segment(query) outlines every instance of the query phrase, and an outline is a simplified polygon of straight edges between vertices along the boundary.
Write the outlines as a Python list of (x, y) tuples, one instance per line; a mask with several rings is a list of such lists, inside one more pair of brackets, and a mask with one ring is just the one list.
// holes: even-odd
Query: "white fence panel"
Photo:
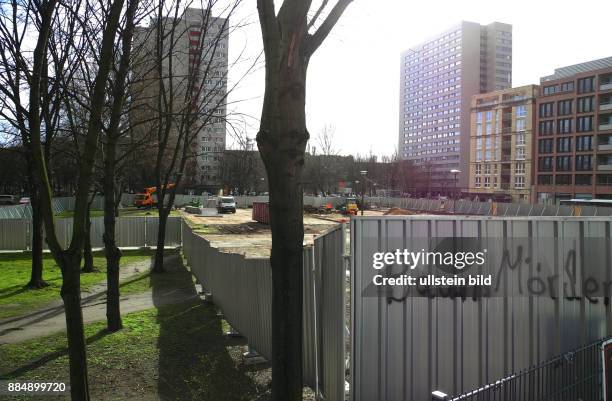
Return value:
[(29, 226), (29, 221), (25, 219), (2, 219), (0, 222), (0, 250), (26, 250), (27, 246), (27, 242), (26, 242)]

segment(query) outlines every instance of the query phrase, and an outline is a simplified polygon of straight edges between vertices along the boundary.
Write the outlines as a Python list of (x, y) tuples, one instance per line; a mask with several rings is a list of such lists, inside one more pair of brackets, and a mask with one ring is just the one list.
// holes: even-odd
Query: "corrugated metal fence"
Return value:
[[(119, 247), (155, 247), (157, 243), (158, 217), (146, 217), (118, 217), (116, 227), (116, 239)], [(26, 219), (0, 219), (0, 250), (30, 250), (31, 238), (31, 221)], [(166, 229), (166, 246), (179, 246), (181, 242), (181, 217), (169, 216)], [(60, 243), (64, 248), (68, 247), (72, 234), (72, 219), (68, 218), (55, 219), (57, 237)], [(91, 239), (93, 248), (100, 248), (104, 246), (102, 238), (104, 227), (103, 217), (93, 217), (91, 221)], [(46, 249), (46, 241), (42, 242)]]
[[(351, 393), (353, 401), (389, 400), (429, 400), (431, 391), (439, 390), (449, 394), (459, 394), (487, 384), (572, 349), (612, 334), (612, 306), (602, 298), (530, 296), (458, 298), (407, 297), (394, 300), (380, 296), (368, 296), (364, 293), (377, 271), (373, 269), (372, 253), (399, 249), (430, 250), (432, 237), (471, 237), (478, 241), (500, 242), (504, 248), (512, 238), (524, 238), (528, 243), (529, 271), (536, 271), (536, 261), (547, 260), (561, 278), (568, 255), (573, 255), (581, 273), (587, 256), (583, 246), (597, 242), (599, 249), (595, 253), (603, 274), (609, 279), (612, 275), (612, 219), (603, 217), (554, 217), (524, 218), (436, 216), (400, 216), (366, 217), (351, 219), (352, 273), (352, 384)], [(559, 293), (565, 294), (565, 281), (557, 280)], [(519, 252), (514, 249), (510, 261)]]
[[(612, 207), (582, 206), (578, 209), (571, 206), (517, 203), (480, 202), (465, 200), (445, 200), (418, 198), (407, 198), (373, 197), (365, 196), (365, 201), (367, 205), (375, 207), (396, 207), (425, 212), (476, 215), (516, 216), (570, 216), (574, 215), (589, 216), (612, 216)], [(175, 206), (180, 207), (193, 203), (197, 203), (206, 207), (216, 207), (215, 197), (209, 197), (190, 195), (176, 195)], [(7, 218), (31, 218), (31, 206), (16, 205), (0, 207), (0, 219)], [(345, 203), (343, 197), (326, 197), (304, 196), (304, 205), (318, 207), (331, 203), (335, 208)], [(258, 202), (268, 202), (268, 196), (234, 196), (238, 208), (249, 208)], [(57, 213), (74, 209), (74, 198), (70, 197), (53, 198), (53, 209)], [(122, 196), (122, 206), (133, 206), (135, 194), (124, 194)], [(103, 209), (103, 197), (97, 196), (92, 205), (92, 209)]]
[[(340, 226), (316, 238), (313, 246), (304, 246), (304, 379), (306, 384), (313, 388), (318, 386), (327, 401), (344, 401), (344, 376), (345, 370), (344, 349), (345, 271), (342, 259), (344, 232)], [(235, 253), (227, 253), (213, 246), (204, 238), (194, 233), (183, 222), (183, 252), (194, 274), (202, 284), (206, 291), (212, 294), (212, 300), (222, 312), (230, 325), (248, 339), (249, 346), (269, 360), (271, 355), (271, 323), (272, 279), (269, 259), (245, 257)]]

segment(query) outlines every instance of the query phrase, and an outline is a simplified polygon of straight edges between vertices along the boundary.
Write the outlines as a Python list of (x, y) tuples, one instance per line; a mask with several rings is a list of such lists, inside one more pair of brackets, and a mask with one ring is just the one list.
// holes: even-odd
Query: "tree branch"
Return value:
[(307, 53), (309, 56), (313, 54), (329, 34), (345, 10), (352, 0), (339, 0), (332, 9), (330, 13), (317, 30), (316, 32), (309, 36), (307, 43)]
[(323, 0), (320, 6), (314, 15), (309, 23), (308, 22), (307, 28), (309, 29), (313, 27), (323, 11), (327, 5), (329, 1), (330, 0)]
[(265, 52), (268, 54), (271, 46), (270, 41), (274, 41), (278, 40), (278, 24), (275, 9), (274, 0), (257, 0), (257, 5)]

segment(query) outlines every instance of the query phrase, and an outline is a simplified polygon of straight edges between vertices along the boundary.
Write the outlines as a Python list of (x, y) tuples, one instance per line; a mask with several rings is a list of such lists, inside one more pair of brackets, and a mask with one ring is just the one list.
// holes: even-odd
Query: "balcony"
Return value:
[(599, 144), (598, 147), (598, 151), (612, 151), (612, 143), (606, 143), (602, 144)]
[(599, 123), (599, 131), (612, 130), (612, 119), (608, 118), (602, 118)]

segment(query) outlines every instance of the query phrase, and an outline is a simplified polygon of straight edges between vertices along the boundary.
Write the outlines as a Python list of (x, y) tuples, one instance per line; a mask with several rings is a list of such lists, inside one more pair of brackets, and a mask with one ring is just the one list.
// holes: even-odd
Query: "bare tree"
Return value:
[(308, 15), (312, 2), (305, 0), (284, 0), (276, 14), (274, 0), (258, 0), (257, 4), (263, 39), (265, 58), (265, 91), (260, 126), (257, 136), (258, 147), (267, 170), (270, 193), (270, 211), (272, 235), (272, 248), (271, 259), (273, 283), (272, 322), (272, 399), (279, 401), (289, 401), (302, 399), (302, 329), (303, 241), (304, 237), (302, 172), (306, 146), (309, 136), (306, 126), (305, 106), (306, 74), (309, 60), (328, 35), (348, 5), (351, 0), (338, 0), (321, 24), (315, 29), (328, 1), (322, 1), (309, 22)]
[[(120, 39), (121, 47), (115, 53), (115, 63), (118, 67), (114, 74), (112, 96), (109, 123), (105, 131), (103, 153), (103, 178), (104, 202), (104, 230), (103, 239), (105, 246), (105, 253), (107, 264), (107, 329), (112, 332), (122, 329), (120, 305), (119, 269), (121, 254), (116, 242), (115, 233), (117, 209), (121, 196), (121, 192), (118, 182), (118, 172), (121, 159), (126, 157), (129, 151), (118, 155), (118, 147), (120, 141), (126, 133), (132, 132), (129, 128), (123, 131), (120, 125), (122, 118), (125, 114), (124, 106), (126, 98), (128, 79), (132, 53), (132, 41), (136, 24), (136, 13), (138, 9), (139, 0), (129, 0), (124, 23), (120, 33)], [(127, 147), (132, 150), (137, 149), (136, 145)]]
[(334, 126), (330, 124), (326, 124), (322, 128), (317, 137), (318, 148), (321, 154), (325, 156), (335, 156), (339, 154), (339, 153), (334, 144), (335, 130)]
[[(221, 155), (225, 145), (224, 140), (227, 94), (232, 90), (227, 87), (228, 58), (227, 49), (227, 39), (232, 28), (229, 20), (242, 0), (207, 0), (199, 4), (200, 8), (194, 8), (197, 4), (192, 2), (184, 3), (159, 0), (155, 4), (154, 16), (149, 27), (139, 31), (135, 38), (137, 44), (142, 45), (143, 51), (135, 57), (134, 71), (137, 76), (134, 86), (135, 96), (132, 117), (136, 119), (149, 118), (148, 122), (140, 125), (142, 129), (152, 132), (155, 151), (154, 177), (157, 191), (159, 222), (156, 253), (153, 272), (164, 272), (163, 262), (166, 224), (178, 189), (183, 182), (189, 182), (187, 175), (192, 177), (200, 164), (197, 157), (213, 157)], [(198, 137), (216, 125), (222, 132), (205, 136), (216, 140), (203, 150), (197, 148)]]
[[(29, 33), (38, 29), (42, 22), (36, 13), (42, 12), (48, 3), (22, 2), (13, 0), (3, 5), (0, 11), (0, 93), (0, 114), (5, 126), (5, 131), (14, 135), (24, 151), (27, 170), (27, 186), (32, 212), (32, 262), (31, 277), (27, 287), (35, 289), (44, 287), (48, 284), (43, 279), (42, 249), (43, 245), (43, 226), (40, 208), (39, 193), (34, 181), (34, 161), (30, 149), (31, 134), (29, 130), (27, 102), (22, 96), (27, 89), (32, 65)], [(42, 50), (46, 63), (46, 68), (41, 71), (39, 94), (40, 118), (44, 123), (44, 129), (37, 132), (43, 136), (43, 156), (49, 164), (52, 144), (58, 123), (62, 88), (58, 80), (53, 78), (63, 74), (70, 74), (70, 69), (66, 67), (68, 53), (71, 47), (59, 38), (62, 33), (74, 29), (74, 19), (69, 16), (54, 15), (55, 22), (64, 28), (49, 32), (49, 37)], [(53, 75), (49, 76), (49, 70), (53, 71)]]
[[(50, 34), (56, 26), (54, 17), (60, 13), (56, 10), (58, 5), (57, 0), (45, 0), (39, 3), (32, 2), (36, 17), (39, 21), (29, 84), (29, 101), (27, 119), (30, 137), (30, 152), (33, 159), (35, 183), (40, 194), (41, 212), (43, 217), (48, 246), (62, 273), (62, 284), (61, 295), (64, 302), (66, 319), (70, 368), (70, 385), (72, 398), (76, 400), (89, 400), (86, 353), (80, 290), (80, 266), (82, 255), (87, 211), (94, 164), (99, 137), (102, 127), (102, 116), (104, 107), (106, 84), (111, 69), (113, 49), (123, 7), (123, 0), (118, 0), (101, 5), (98, 10), (91, 4), (67, 4), (62, 11), (78, 18), (78, 27), (85, 38), (88, 33), (88, 24), (97, 21), (103, 26), (99, 50), (95, 54), (94, 62), (96, 66), (93, 82), (88, 100), (88, 120), (86, 133), (81, 147), (73, 222), (73, 232), (69, 247), (64, 250), (56, 237), (52, 206), (52, 196), (47, 167), (40, 138), (41, 124), (41, 92), (42, 82), (45, 76), (46, 49)], [(92, 62), (77, 51), (73, 56), (82, 64)], [(63, 85), (69, 84), (62, 75), (61, 80)], [(73, 31), (69, 41), (77, 35)]]

